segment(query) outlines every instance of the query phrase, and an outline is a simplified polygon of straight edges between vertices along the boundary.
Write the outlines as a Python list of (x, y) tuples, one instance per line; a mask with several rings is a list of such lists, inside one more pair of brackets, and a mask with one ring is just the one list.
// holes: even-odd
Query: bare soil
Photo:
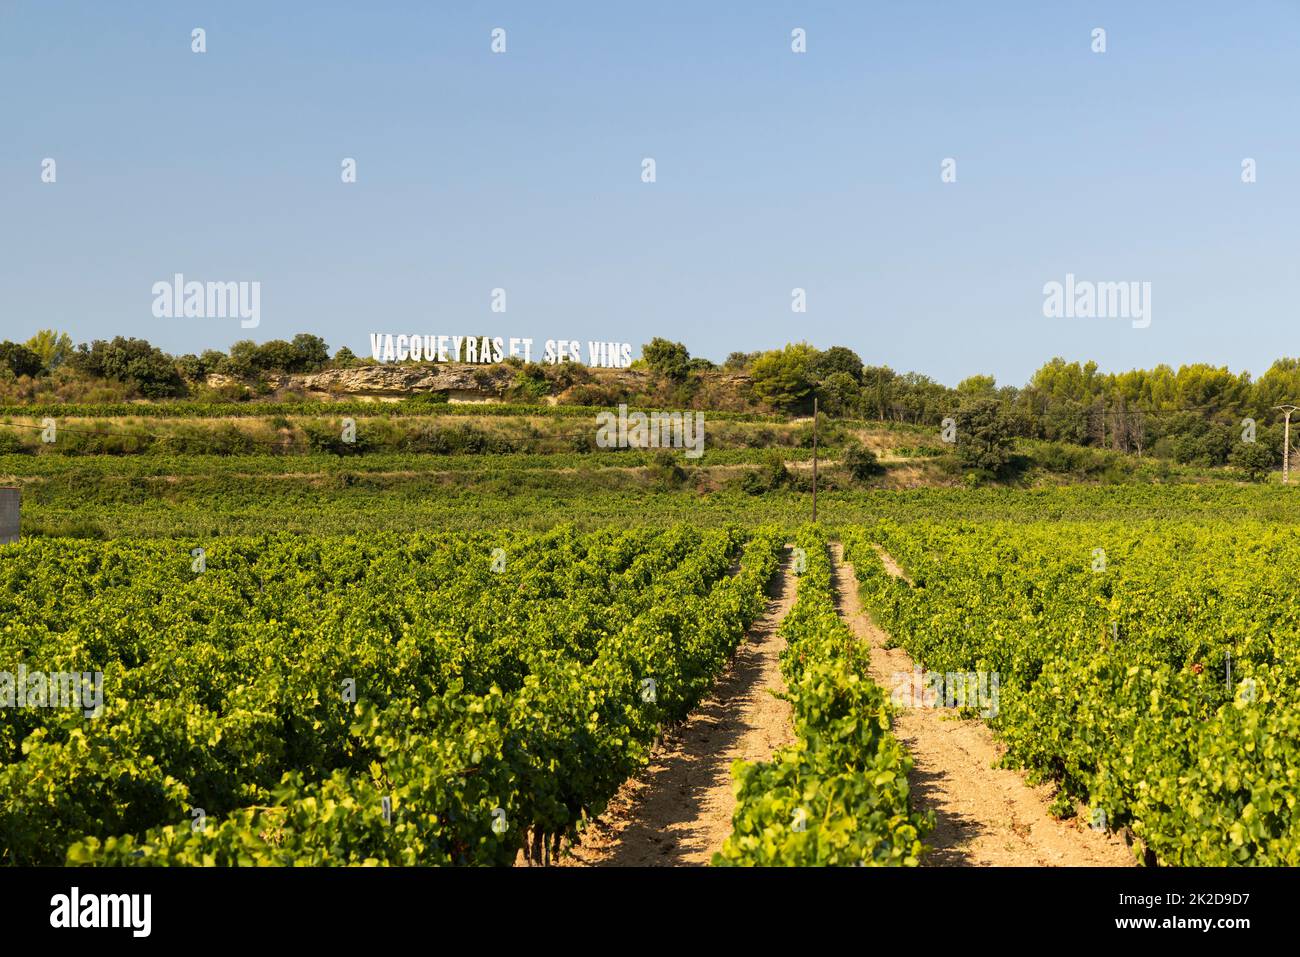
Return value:
[(796, 591), (792, 551), (787, 547), (764, 613), (754, 624), (711, 693), (681, 725), (669, 731), (642, 773), (629, 780), (612, 799), (606, 812), (583, 831), (580, 842), (559, 863), (582, 866), (662, 866), (707, 865), (730, 833), (735, 803), (731, 766), (735, 760), (763, 761), (794, 739), (789, 703), (772, 694), (785, 690), (777, 656), (786, 643), (776, 630), (794, 603)]
[[(877, 544), (873, 546), (888, 574), (896, 578), (901, 578), (910, 585), (915, 584), (882, 546)], [(838, 564), (842, 567), (842, 549), (836, 553)], [(857, 590), (855, 584), (854, 589), (855, 595)]]
[[(1057, 820), (1048, 810), (1053, 790), (1050, 785), (1031, 787), (1019, 771), (996, 767), (1004, 751), (981, 720), (959, 718), (955, 708), (898, 708), (893, 731), (915, 760), (909, 781), (917, 807), (935, 812), (936, 828), (924, 840), (930, 849), (921, 862), (928, 866), (1135, 866), (1136, 856), (1119, 836), (1089, 828), (1081, 819)], [(888, 636), (862, 611), (854, 569), (843, 561), (842, 548), (835, 544), (835, 579), (840, 613), (857, 635), (871, 646), (871, 677), (889, 692), (895, 685), (894, 675), (913, 672), (914, 662), (902, 648), (887, 649)], [(894, 560), (882, 552), (882, 560), (892, 575), (904, 577)]]

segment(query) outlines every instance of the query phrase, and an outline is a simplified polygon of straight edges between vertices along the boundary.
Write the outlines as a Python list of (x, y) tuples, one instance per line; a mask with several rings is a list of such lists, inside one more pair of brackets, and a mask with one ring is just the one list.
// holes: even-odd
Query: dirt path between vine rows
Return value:
[(662, 866), (707, 865), (729, 835), (735, 804), (731, 767), (734, 760), (761, 761), (794, 740), (790, 705), (770, 692), (785, 690), (777, 656), (786, 643), (776, 630), (794, 603), (797, 581), (792, 568), (792, 550), (788, 545), (769, 591), (768, 607), (753, 625), (714, 688), (681, 725), (669, 731), (644, 770), (620, 788), (604, 814), (583, 831), (581, 839), (559, 863), (582, 866)]
[[(994, 767), (1004, 751), (981, 720), (956, 718), (956, 708), (898, 708), (893, 731), (911, 754), (915, 763), (909, 782), (917, 807), (934, 811), (937, 826), (924, 840), (930, 848), (921, 863), (931, 866), (1135, 866), (1135, 855), (1120, 837), (1091, 829), (1079, 818), (1059, 821), (1048, 812), (1052, 786), (1031, 787), (1019, 771)], [(888, 637), (863, 611), (853, 567), (843, 561), (842, 546), (834, 545), (836, 598), (840, 613), (857, 635), (871, 646), (871, 677), (889, 693), (897, 685), (893, 676), (914, 672), (914, 662), (902, 648), (885, 649)], [(881, 557), (889, 573), (902, 578), (903, 572), (887, 554)]]

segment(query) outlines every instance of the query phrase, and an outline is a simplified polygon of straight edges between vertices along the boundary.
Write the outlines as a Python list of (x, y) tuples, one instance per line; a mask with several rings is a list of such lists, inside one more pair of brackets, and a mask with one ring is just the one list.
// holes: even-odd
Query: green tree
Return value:
[(25, 346), (9, 341), (0, 342), (0, 370), (7, 370), (15, 376), (37, 376), (42, 372), (44, 367), (41, 357), (35, 352)]
[(290, 371), (303, 373), (319, 371), (327, 365), (330, 359), (327, 344), (320, 336), (304, 333), (296, 334), (291, 343), (294, 352), (293, 367)]
[(992, 397), (995, 391), (996, 383), (993, 376), (980, 374), (968, 377), (960, 382), (955, 390), (961, 397)]
[(145, 340), (118, 336), (110, 341), (96, 340), (88, 345), (82, 343), (69, 360), (69, 364), (84, 374), (94, 377), (124, 382), (131, 386), (142, 396), (148, 398), (161, 398), (185, 395), (186, 387), (173, 359), (161, 350)]
[(782, 453), (776, 449), (770, 449), (757, 469), (751, 470), (744, 475), (740, 483), (741, 489), (749, 494), (757, 495), (773, 491), (790, 484), (792, 477), (790, 472), (786, 469)]
[(998, 402), (991, 399), (974, 399), (956, 411), (957, 433), (956, 451), (958, 460), (965, 467), (994, 474), (1002, 474), (1010, 460), (1011, 446), (1010, 430)]
[(197, 356), (190, 354), (182, 356), (176, 359), (177, 368), (185, 380), (203, 382), (208, 375), (218, 371), (226, 360), (225, 354), (217, 350), (210, 349)]
[(837, 373), (849, 375), (855, 382), (861, 383), (863, 372), (863, 361), (854, 351), (842, 346), (834, 346), (816, 355), (810, 366), (810, 374), (815, 381), (820, 382)]
[(787, 344), (783, 349), (766, 352), (755, 361), (752, 367), (753, 390), (755, 395), (780, 409), (789, 410), (805, 405), (812, 395), (813, 389), (811, 366), (818, 353), (808, 342), (795, 344)]
[(1277, 406), (1287, 404), (1295, 404), (1300, 395), (1300, 359), (1290, 358), (1282, 358), (1275, 361), (1268, 371), (1255, 383), (1254, 390), (1255, 412), (1256, 418), (1271, 414), (1276, 415), (1272, 410)]
[(753, 363), (761, 356), (761, 352), (753, 352), (747, 353), (738, 351), (734, 351), (729, 354), (724, 362), (723, 368), (729, 371), (742, 371), (751, 367)]
[(690, 357), (684, 344), (670, 341), (660, 337), (656, 337), (642, 347), (642, 356), (648, 366), (657, 373), (675, 381), (683, 381), (688, 377)]
[(230, 347), (228, 354), (217, 371), (229, 376), (242, 379), (251, 377), (257, 370), (258, 345), (251, 340), (239, 340)]
[(298, 355), (294, 347), (289, 341), (274, 339), (265, 342), (257, 346), (254, 355), (253, 364), (256, 369), (263, 372), (290, 372), (295, 371)]
[(185, 380), (196, 381), (203, 379), (206, 370), (201, 357), (193, 354), (187, 354), (179, 357), (174, 361), (178, 371)]
[(891, 410), (896, 374), (892, 369), (886, 366), (863, 367), (861, 380), (863, 385), (862, 404), (866, 413), (883, 421), (887, 419)]
[(816, 390), (823, 410), (830, 415), (843, 416), (854, 414), (860, 404), (862, 388), (852, 376), (844, 372), (835, 372), (825, 379)]
[(74, 351), (74, 345), (69, 335), (52, 330), (40, 330), (25, 343), (26, 348), (38, 355), (45, 369), (52, 371), (64, 364)]

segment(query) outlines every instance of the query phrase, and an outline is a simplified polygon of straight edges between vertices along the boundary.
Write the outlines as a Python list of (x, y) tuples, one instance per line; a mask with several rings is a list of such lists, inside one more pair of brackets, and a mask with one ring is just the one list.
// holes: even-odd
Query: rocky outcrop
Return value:
[(278, 386), (329, 395), (388, 397), (404, 397), (425, 393), (447, 393), (449, 397), (477, 397), (481, 400), (495, 398), (514, 381), (515, 371), (506, 366), (478, 366), (462, 364), (414, 365), (399, 365), (391, 364), (330, 370), (312, 374), (284, 377), (289, 380)]
[[(321, 398), (332, 397), (394, 399), (429, 393), (445, 393), (451, 401), (494, 401), (514, 382), (515, 371), (507, 366), (478, 366), (462, 364), (404, 365), (389, 364), (360, 366), (305, 374), (283, 374), (266, 376), (267, 384), (276, 391), (295, 391)], [(213, 374), (207, 377), (206, 384), (214, 389), (243, 383), (227, 375)]]
[[(508, 392), (518, 382), (519, 368), (504, 364), (488, 365), (433, 363), (364, 365), (305, 374), (268, 375), (265, 380), (274, 391), (304, 393), (313, 398), (367, 398), (383, 401), (434, 393), (445, 394), (450, 402), (483, 402), (504, 401)], [(552, 395), (546, 401), (555, 402), (560, 392), (566, 396), (585, 387), (607, 387), (615, 394), (641, 394), (654, 387), (654, 376), (645, 370), (581, 368), (577, 370), (551, 366), (535, 366), (551, 380)], [(711, 393), (710, 398), (734, 398), (745, 393), (750, 378), (741, 372), (705, 373), (704, 392)], [(244, 384), (229, 376), (213, 374), (205, 379), (208, 386), (215, 388)], [(717, 407), (726, 407), (732, 403), (722, 403)]]

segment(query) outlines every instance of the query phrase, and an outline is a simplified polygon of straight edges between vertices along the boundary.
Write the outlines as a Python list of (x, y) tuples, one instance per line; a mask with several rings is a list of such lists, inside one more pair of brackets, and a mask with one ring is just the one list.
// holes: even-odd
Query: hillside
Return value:
[[(624, 400), (650, 397), (662, 393), (660, 378), (648, 369), (600, 369), (573, 365), (551, 368), (504, 363), (485, 365), (458, 363), (398, 363), (360, 365), (308, 373), (272, 373), (262, 381), (275, 399), (303, 397), (318, 400), (360, 400), (392, 401), (419, 396), (444, 398), (451, 403), (506, 403), (522, 388), (543, 404), (590, 405), (601, 404), (601, 400)], [(731, 411), (765, 407), (748, 395), (752, 379), (744, 372), (702, 371), (691, 394), (680, 396), (688, 407)], [(214, 372), (204, 377), (203, 385), (217, 392), (249, 386), (248, 380)]]

